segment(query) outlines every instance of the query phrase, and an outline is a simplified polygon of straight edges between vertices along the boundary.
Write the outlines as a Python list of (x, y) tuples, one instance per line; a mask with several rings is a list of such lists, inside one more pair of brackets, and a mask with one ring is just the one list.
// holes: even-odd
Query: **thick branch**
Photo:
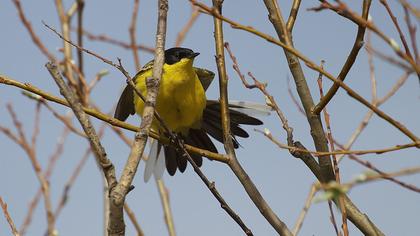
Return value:
[[(236, 157), (232, 141), (230, 129), (230, 119), (228, 109), (228, 94), (227, 85), (228, 81), (226, 71), (224, 56), (224, 46), (223, 35), (222, 20), (214, 16), (216, 52), (216, 60), (218, 69), (219, 79), (220, 98), (223, 133), (225, 149), (229, 157), (228, 165), (232, 170), (240, 181), (251, 199), (260, 211), (261, 213), (280, 235), (291, 236), (292, 234), (284, 222), (282, 222), (269, 206), (239, 162)], [(223, 0), (213, 0), (213, 5), (220, 15), (221, 13)]]
[[(323, 152), (328, 151), (327, 142), (320, 116), (311, 112), (314, 105), (313, 99), (301, 66), (297, 56), (286, 50), (284, 52), (288, 61), (291, 72), (293, 76), (300, 99), (305, 111), (311, 130), (311, 134), (317, 151), (321, 151)], [(289, 47), (293, 47), (293, 44), (288, 31), (287, 32), (286, 26), (276, 1), (270, 0), (264, 0), (265, 4), (269, 13), (269, 18), (275, 29), (280, 40)], [(319, 159), (319, 164), (321, 169), (322, 177), (321, 182), (327, 182), (334, 179), (333, 169), (330, 157), (326, 156), (321, 156)]]
[[(297, 90), (306, 114), (311, 129), (311, 133), (317, 151), (327, 151), (328, 149), (326, 137), (322, 125), (319, 114), (316, 114), (312, 112), (314, 105), (313, 100), (300, 64), (297, 56), (290, 51), (283, 48), (288, 61), (291, 72), (295, 81)], [(276, 1), (272, 0), (264, 0), (269, 14), (269, 18), (273, 25), (281, 41), (288, 46), (293, 48), (293, 44)], [(362, 214), (352, 203), (346, 196), (345, 201), (345, 206), (350, 220), (363, 232), (367, 231), (380, 232), (380, 230), (371, 222), (367, 216)], [(330, 157), (324, 156), (319, 157), (319, 161), (322, 177), (320, 181), (324, 183), (335, 179)], [(334, 78), (334, 82), (338, 81), (341, 87), (345, 84), (341, 81)], [(318, 66), (319, 72), (323, 70)], [(377, 234), (370, 234), (373, 235), (379, 235)], [(328, 75), (327, 77), (331, 79)], [(417, 139), (415, 136), (413, 138)]]
[[(146, 84), (148, 93), (147, 93), (145, 105), (139, 131), (135, 133), (135, 138), (128, 158), (121, 176), (120, 180), (115, 189), (111, 189), (110, 198), (110, 207), (111, 217), (113, 214), (120, 215), (123, 220), (123, 210), (126, 194), (132, 189), (131, 185), (135, 175), (146, 145), (153, 119), (155, 110), (156, 99), (159, 91), (159, 82), (162, 75), (164, 60), (164, 50), (166, 34), (168, 4), (168, 0), (159, 0), (158, 7), (158, 20), (156, 38), (155, 57), (152, 77), (147, 79)], [(110, 236), (125, 235), (125, 227), (124, 222), (117, 224), (110, 221), (108, 227), (108, 232)]]

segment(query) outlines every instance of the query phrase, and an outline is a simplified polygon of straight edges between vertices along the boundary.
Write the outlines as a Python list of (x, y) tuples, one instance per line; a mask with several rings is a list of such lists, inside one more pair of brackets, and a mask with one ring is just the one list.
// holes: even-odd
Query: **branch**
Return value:
[[(88, 138), (91, 147), (97, 162), (103, 173), (107, 181), (110, 191), (117, 185), (117, 180), (115, 174), (115, 170), (113, 165), (109, 159), (108, 159), (104, 149), (100, 142), (99, 138), (92, 124), (89, 119), (89, 116), (83, 111), (83, 107), (75, 94), (66, 84), (60, 74), (56, 65), (50, 62), (45, 65), (60, 89), (60, 93), (65, 97), (71, 108), (75, 114)], [(124, 219), (116, 214), (111, 214), (110, 219), (110, 224), (118, 224)]]
[(12, 106), (8, 103), (7, 109), (11, 117), (18, 134), (16, 135), (11, 132), (8, 128), (2, 127), (0, 125), (0, 131), (4, 132), (5, 134), (20, 146), (27, 155), (35, 172), (37, 178), (41, 186), (43, 196), (44, 200), (44, 206), (46, 211), (46, 215), (48, 228), (48, 234), (51, 235), (55, 232), (55, 219), (52, 210), (50, 187), (49, 183), (46, 177), (42, 171), (42, 169), (36, 155), (35, 147), (30, 145), (27, 140), (26, 136), (21, 123), (18, 119), (16, 114), (14, 111)]
[[(236, 157), (232, 141), (230, 129), (230, 118), (228, 108), (228, 95), (227, 84), (228, 82), (225, 64), (222, 20), (214, 16), (214, 26), (216, 50), (216, 60), (219, 78), (220, 100), (223, 135), (224, 146), (229, 159), (228, 165), (232, 170), (240, 181), (251, 199), (266, 219), (280, 235), (285, 235), (287, 236), (292, 235), (285, 223), (281, 221), (267, 203), (254, 184), (248, 175), (242, 167)], [(220, 15), (222, 10), (222, 5), (223, 1), (219, 0), (213, 0), (213, 5), (216, 12)]]
[[(67, 101), (59, 98), (39, 89), (31, 84), (25, 83), (21, 83), (17, 81), (7, 78), (6, 76), (0, 75), (0, 83), (17, 87), (38, 95), (45, 99), (65, 106), (70, 107)], [(88, 108), (82, 107), (83, 111), (87, 114), (92, 116), (109, 124), (115, 126), (131, 131), (138, 132), (139, 128), (130, 124), (120, 121), (101, 112), (95, 109)], [(190, 145), (185, 144), (185, 148), (190, 152), (206, 157), (211, 160), (214, 160), (226, 163), (228, 159), (225, 155), (211, 152), (207, 150), (198, 148)], [(151, 132), (150, 135), (152, 138), (156, 139), (165, 144), (170, 144), (169, 140), (163, 136), (159, 136), (156, 132)]]
[[(337, 80), (344, 81), (348, 73), (352, 67), (357, 57), (360, 50), (364, 43), (363, 41), (366, 29), (366, 27), (359, 25), (354, 44), (338, 76), (337, 75)], [(320, 114), (321, 110), (326, 106), (338, 90), (340, 86), (337, 84), (335, 82), (325, 95), (320, 101), (313, 109), (313, 113)], [(363, 5), (362, 15), (363, 19), (367, 20), (368, 19), (370, 4), (371, 6), (371, 0), (364, 0)]]
[(19, 16), (23, 24), (27, 30), (31, 38), (34, 43), (40, 50), (50, 61), (54, 61), (56, 60), (52, 53), (51, 54), (48, 50), (37, 35), (36, 34), (32, 27), (31, 23), (28, 21), (22, 8), (20, 0), (13, 0), (13, 2), (18, 11)]
[(0, 196), (0, 205), (3, 211), (5, 217), (12, 231), (13, 235), (18, 236), (20, 235), (16, 228), (14, 223), (8, 211), (7, 206), (7, 205)]
[(295, 22), (296, 21), (298, 12), (300, 7), (301, 1), (302, 0), (294, 0), (291, 8), (288, 20), (286, 24), (287, 30), (290, 34), (292, 33)]
[[(103, 34), (101, 34), (97, 35), (85, 30), (81, 33), (90, 40), (93, 41), (98, 41), (111, 44), (111, 45), (115, 45), (120, 47), (124, 49), (132, 50), (132, 46), (128, 43), (112, 38), (110, 36)], [(135, 45), (136, 50), (142, 50), (149, 53), (154, 53), (154, 48), (140, 44), (139, 45)]]
[(175, 46), (177, 47), (181, 46), (181, 45), (185, 38), (187, 33), (189, 32), (193, 25), (196, 21), (200, 13), (198, 7), (192, 6), (192, 12), (190, 18), (183, 28), (182, 29), (177, 35), (176, 41), (175, 42)]
[[(289, 67), (295, 81), (296, 86), (300, 99), (305, 111), (311, 130), (311, 134), (317, 151), (328, 151), (327, 141), (319, 114), (313, 114), (311, 109), (315, 106), (301, 66), (297, 57), (292, 53), (286, 50), (283, 50), (289, 63)], [(264, 2), (269, 13), (269, 19), (276, 31), (279, 39), (283, 42), (281, 43), (291, 48), (293, 48), (293, 43), (288, 31), (287, 32), (286, 26), (276, 1), (266, 0)], [(321, 182), (327, 182), (334, 179), (333, 169), (330, 157), (319, 157), (319, 164), (321, 169), (322, 177)], [(322, 70), (318, 65), (317, 67)]]
[(156, 183), (158, 188), (160, 197), (164, 212), (164, 216), (165, 222), (167, 226), (169, 236), (176, 236), (174, 223), (172, 213), (169, 202), (169, 193), (162, 179), (156, 179)]
[(158, 18), (156, 38), (155, 56), (154, 60), (153, 73), (151, 78), (147, 78), (146, 82), (147, 90), (147, 94), (139, 131), (135, 135), (134, 141), (129, 155), (118, 184), (115, 187), (115, 189), (110, 188), (110, 209), (111, 215), (118, 215), (120, 220), (117, 225), (111, 218), (108, 226), (108, 231), (110, 235), (125, 235), (125, 226), (123, 220), (123, 208), (126, 196), (132, 188), (132, 183), (145, 148), (154, 116), (156, 100), (159, 90), (159, 82), (162, 75), (164, 60), (164, 52), (166, 33), (168, 2), (167, 0), (159, 0), (158, 7)]
[[(295, 60), (289, 61), (289, 65), (293, 68), (292, 73), (293, 75), (294, 71), (302, 71), (297, 74), (304, 74), (300, 66), (298, 66), (298, 58), (305, 62), (306, 66), (322, 74), (329, 79), (337, 84), (345, 90), (348, 94), (350, 96), (367, 107), (372, 110), (380, 117), (398, 129), (407, 136), (415, 142), (418, 138), (414, 134), (403, 125), (385, 113), (381, 110), (377, 108), (349, 87), (342, 81), (338, 80), (331, 74), (321, 68), (306, 57), (294, 48), (278, 40), (251, 27), (242, 25), (227, 18), (217, 13), (214, 9), (207, 6), (203, 4), (199, 3), (194, 0), (190, 0), (193, 4), (198, 6), (204, 10), (204, 13), (211, 15), (228, 23), (234, 28), (246, 31), (265, 39), (269, 42), (277, 45), (282, 47), (286, 51), (290, 53), (289, 55), (293, 55), (296, 56)], [(299, 82), (298, 87), (303, 93), (302, 89), (303, 90), (310, 92), (308, 87)], [(293, 78), (296, 78), (295, 74)], [(306, 86), (304, 88), (300, 86)], [(314, 106), (310, 106), (311, 109)], [(307, 103), (308, 101), (304, 102)]]
[(139, 57), (136, 45), (137, 45), (136, 40), (136, 26), (138, 13), (139, 5), (139, 0), (134, 0), (134, 4), (131, 22), (129, 29), (130, 39), (130, 44), (133, 54), (136, 71), (138, 71), (141, 69)]
[(318, 11), (322, 10), (327, 9), (331, 10), (344, 17), (350, 20), (356, 24), (365, 27), (369, 29), (373, 32), (389, 45), (398, 56), (408, 62), (416, 72), (419, 77), (420, 75), (420, 65), (417, 65), (415, 61), (408, 54), (403, 52), (397, 42), (393, 39), (387, 36), (381, 31), (380, 31), (372, 21), (367, 20), (350, 10), (342, 1), (336, 0), (337, 5), (333, 5), (329, 3), (329, 2), (325, 0), (321, 0), (321, 6), (314, 8), (308, 10)]

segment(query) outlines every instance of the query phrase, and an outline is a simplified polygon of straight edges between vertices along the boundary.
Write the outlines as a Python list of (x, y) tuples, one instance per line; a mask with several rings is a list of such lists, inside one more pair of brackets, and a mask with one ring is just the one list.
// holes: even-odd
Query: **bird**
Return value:
[[(221, 124), (220, 102), (216, 100), (208, 100), (205, 92), (210, 85), (215, 75), (212, 71), (194, 66), (194, 59), (200, 54), (188, 48), (175, 47), (165, 50), (164, 57), (165, 57), (155, 109), (167, 127), (187, 144), (213, 152), (219, 153), (210, 136), (223, 144), (223, 132)], [(182, 151), (173, 146), (153, 140), (150, 149), (149, 157), (146, 163), (144, 178), (146, 183), (153, 173), (157, 179), (162, 177), (165, 167), (170, 176), (175, 175), (176, 171), (184, 172), (187, 166), (187, 160)], [(239, 125), (263, 125), (262, 121), (245, 113), (269, 113), (267, 106), (255, 103), (237, 102), (229, 102), (229, 107), (231, 134), (234, 148), (238, 148), (239, 144), (236, 137), (248, 138), (249, 134)], [(137, 95), (131, 86), (127, 85), (121, 94), (114, 113), (114, 118), (124, 121), (131, 115), (137, 114), (141, 116), (144, 108), (144, 101)], [(146, 78), (152, 77), (153, 60), (143, 66), (133, 78), (136, 88), (145, 98), (147, 94)], [(153, 119), (151, 129), (160, 134), (165, 134), (164, 129), (157, 119)], [(202, 156), (195, 153), (189, 153), (196, 165), (202, 167)]]

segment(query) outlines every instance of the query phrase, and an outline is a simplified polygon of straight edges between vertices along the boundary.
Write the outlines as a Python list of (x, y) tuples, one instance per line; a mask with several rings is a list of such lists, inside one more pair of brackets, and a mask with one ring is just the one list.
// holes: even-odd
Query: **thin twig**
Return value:
[(55, 230), (55, 219), (52, 212), (50, 189), (48, 181), (45, 176), (36, 155), (35, 148), (29, 144), (25, 135), (22, 125), (13, 109), (12, 104), (7, 104), (7, 109), (12, 119), (14, 125), (18, 133), (17, 135), (13, 135), (9, 129), (9, 135), (7, 132), (8, 130), (0, 127), (0, 131), (2, 131), (7, 135), (21, 147), (25, 152), (29, 158), (38, 180), (41, 186), (43, 195), (44, 202), (44, 206), (46, 211), (46, 215), (48, 228), (48, 235), (52, 235)]
[[(364, 42), (363, 42), (366, 29), (366, 26), (358, 25), (358, 29), (353, 46), (346, 60), (346, 61), (337, 77), (338, 80), (344, 81), (347, 75), (350, 71), (356, 60), (359, 52)], [(318, 104), (314, 107), (313, 112), (319, 115), (322, 110), (334, 96), (338, 90), (340, 86), (337, 84), (333, 84), (332, 86)], [(371, 3), (371, 0), (364, 0), (363, 3), (362, 18), (366, 20), (368, 19), (369, 11)]]
[(192, 12), (190, 18), (182, 29), (177, 35), (176, 41), (175, 42), (175, 46), (177, 47), (181, 46), (187, 34), (190, 30), (200, 14), (199, 8), (195, 6), (192, 5)]
[(387, 55), (379, 50), (376, 49), (370, 46), (366, 45), (365, 47), (368, 52), (370, 51), (371, 52), (376, 56), (381, 59), (387, 62), (400, 68), (405, 71), (410, 72), (414, 72), (414, 71), (410, 66), (403, 62), (397, 59), (393, 56), (389, 55)]
[[(329, 145), (331, 151), (335, 151), (335, 147), (332, 134), (330, 122), (330, 116), (327, 110), (327, 106), (325, 106), (323, 110), (324, 119), (327, 129), (327, 137)], [(348, 236), (349, 235), (347, 222), (347, 214), (346, 210), (344, 206), (344, 200), (342, 195), (341, 194), (338, 198), (338, 205), (341, 211), (342, 215), (342, 228), (344, 235), (344, 236)], [(335, 181), (339, 184), (341, 183), (340, 172), (336, 155), (331, 155), (332, 157), (335, 177)], [(322, 80), (322, 74), (319, 74), (318, 80), (318, 84), (320, 93), (321, 100), (322, 99), (324, 95), (323, 91)], [(331, 204), (331, 201), (329, 201), (329, 206), (331, 214), (331, 218), (335, 228), (338, 234), (336, 227), (336, 226)], [(324, 61), (321, 62), (321, 67), (323, 67)]]
[(176, 234), (175, 229), (172, 212), (170, 206), (169, 197), (169, 193), (162, 179), (156, 179), (156, 182), (158, 189), (160, 197), (164, 212), (164, 217), (165, 221), (168, 231), (169, 236), (175, 236)]
[[(382, 178), (386, 179), (399, 185), (402, 187), (418, 193), (420, 193), (420, 188), (419, 188), (415, 186), (396, 179), (392, 177), (387, 173), (381, 170), (376, 167), (371, 163), (369, 161), (363, 160), (362, 160), (355, 155), (353, 154), (349, 154), (348, 157), (350, 159), (357, 162), (358, 163), (382, 175)], [(334, 143), (341, 148), (345, 148), (341, 145), (336, 141), (334, 139)]]
[(5, 217), (9, 225), (14, 236), (18, 236), (20, 235), (16, 228), (14, 223), (9, 213), (7, 208), (7, 204), (3, 201), (2, 197), (0, 195), (0, 204), (3, 211)]
[(86, 138), (86, 135), (72, 124), (71, 119), (71, 118), (60, 114), (53, 108), (49, 105), (47, 101), (43, 97), (36, 95), (32, 94), (34, 93), (29, 93), (25, 91), (23, 91), (22, 94), (27, 97), (31, 99), (33, 99), (37, 101), (41, 104), (45, 106), (53, 115), (55, 117), (60, 121), (70, 130), (77, 135), (82, 137)]
[[(81, 171), (88, 159), (90, 154), (92, 153), (92, 148), (88, 147), (80, 160), (72, 172), (72, 173), (70, 177), (66, 182), (64, 185), (62, 194), (59, 201), (54, 213), (55, 217), (58, 218), (61, 212), (64, 207), (68, 202), (69, 196), (70, 191)], [(100, 140), (103, 136), (105, 129), (106, 125), (102, 125), (99, 129), (98, 134)]]
[(31, 24), (27, 19), (23, 10), (20, 0), (13, 0), (13, 2), (15, 5), (18, 11), (19, 16), (23, 24), (27, 30), (31, 38), (34, 43), (40, 50), (50, 61), (54, 61), (56, 60), (52, 53), (50, 53), (46, 47), (42, 42), (33, 29)]
[(360, 16), (356, 13), (349, 9), (346, 4), (339, 0), (336, 0), (337, 4), (333, 5), (325, 0), (321, 0), (321, 6), (309, 9), (315, 11), (320, 11), (325, 9), (329, 9), (346, 18), (350, 20), (356, 24), (360, 26), (366, 27), (372, 31), (384, 41), (392, 48), (396, 55), (408, 62), (416, 72), (418, 74), (420, 74), (420, 65), (417, 65), (413, 58), (406, 53), (401, 50), (400, 46), (396, 43), (394, 39), (391, 38), (386, 35), (380, 30), (376, 26), (372, 21), (367, 20)]
[[(83, 91), (79, 87), (81, 84), (80, 80), (76, 81), (74, 78), (73, 70), (72, 66), (73, 62), (73, 56), (70, 43), (69, 45), (66, 41), (63, 41), (64, 64), (64, 77), (69, 81), (71, 85), (76, 91), (83, 104), (86, 104)], [(62, 0), (55, 0), (55, 3), (60, 22), (61, 29), (63, 38), (69, 40), (71, 39), (70, 32), (70, 27), (69, 16), (65, 12), (64, 6)]]
[(136, 71), (139, 71), (141, 68), (140, 61), (137, 48), (136, 45), (137, 45), (136, 40), (136, 33), (137, 35), (136, 29), (139, 6), (140, 1), (138, 0), (134, 0), (134, 4), (133, 9), (131, 21), (129, 29), (130, 39), (130, 44), (134, 59), (134, 63), (135, 65)]
[(254, 130), (264, 135), (280, 148), (285, 149), (287, 149), (296, 152), (308, 153), (316, 156), (323, 157), (327, 156), (328, 155), (343, 155), (352, 154), (356, 155), (377, 154), (381, 154), (394, 151), (401, 150), (408, 148), (410, 148), (417, 147), (420, 143), (420, 142), (415, 143), (411, 143), (399, 145), (392, 147), (380, 149), (364, 150), (338, 150), (329, 152), (325, 152), (313, 151), (305, 149), (289, 146), (280, 142), (276, 139), (273, 136), (268, 130), (264, 131), (257, 129)]
[[(85, 3), (84, 0), (78, 0), (76, 1), (77, 5), (77, 41), (79, 46), (82, 47), (83, 47), (83, 15)], [(80, 51), (78, 51), (78, 66), (81, 74), (84, 76), (84, 68), (83, 53)], [(82, 83), (85, 82), (79, 78), (80, 83), (79, 85), (79, 89), (84, 87)]]
[[(360, 135), (364, 129), (368, 124), (369, 120), (371, 119), (373, 115), (373, 111), (369, 110), (359, 125), (354, 131), (347, 142), (344, 146), (343, 150), (349, 150), (356, 140)], [(379, 106), (383, 104), (384, 103), (396, 93), (407, 80), (408, 79), (409, 73), (405, 73), (396, 83), (385, 96), (377, 100), (376, 105)], [(342, 160), (345, 154), (340, 154), (337, 158), (339, 162)]]
[(412, 4), (408, 3), (408, 1), (406, 0), (399, 0), (400, 4), (405, 8), (409, 10), (419, 21), (420, 19), (420, 9), (413, 7)]
[[(53, 171), (58, 158), (60, 158), (63, 152), (65, 140), (68, 136), (70, 130), (66, 127), (64, 127), (63, 131), (59, 138), (58, 138), (55, 150), (51, 156), (49, 158), (48, 164), (44, 174), (48, 181), (50, 179)], [(39, 188), (37, 192), (33, 198), (30, 202), (28, 211), (26, 216), (21, 226), (19, 231), (21, 235), (25, 235), (26, 232), (32, 220), (32, 218), (34, 211), (35, 210), (42, 195), (42, 188)]]
[(315, 185), (313, 184), (312, 183), (310, 190), (310, 191), (305, 201), (304, 206), (301, 211), (300, 213), (293, 229), (292, 232), (294, 236), (297, 236), (303, 224), (303, 222), (307, 214), (312, 203), (312, 200), (315, 195), (316, 191)]
[[(342, 193), (347, 192), (352, 188), (359, 185), (368, 183), (374, 181), (383, 180), (385, 175), (381, 174), (363, 173), (355, 178), (355, 179), (346, 183), (338, 184), (334, 182), (331, 182), (327, 184), (320, 184), (318, 183), (314, 186), (316, 186), (317, 190), (322, 189), (325, 191), (329, 191), (331, 190), (335, 192)], [(411, 167), (402, 169), (394, 172), (387, 173), (385, 174), (389, 177), (408, 176), (406, 175), (419, 174), (420, 172), (420, 166), (414, 166), (416, 167)]]
[(397, 30), (406, 53), (408, 57), (410, 57), (413, 59), (410, 49), (403, 33), (398, 23), (398, 21), (394, 14), (393, 13), (386, 0), (380, 0), (380, 2), (386, 9), (394, 25)]
[(332, 201), (330, 200), (328, 200), (328, 207), (330, 215), (330, 219), (329, 217), (331, 223), (332, 223), (334, 230), (337, 236), (341, 236), (341, 232), (338, 229), (337, 223), (336, 222), (335, 215), (333, 210)]
[[(83, 31), (83, 35), (87, 37), (89, 40), (93, 41), (97, 41), (112, 44), (110, 45), (115, 45), (125, 49), (132, 50), (132, 46), (128, 43), (112, 38), (109, 36), (104, 34), (96, 35), (85, 30)], [(149, 53), (154, 53), (154, 48), (140, 44), (135, 46), (137, 50), (142, 50)]]
[(36, 150), (36, 146), (37, 138), (40, 132), (40, 118), (41, 104), (38, 102), (36, 105), (35, 111), (34, 126), (31, 140), (31, 144), (30, 144), (34, 149), (35, 152)]
[(144, 233), (139, 224), (135, 214), (131, 209), (127, 203), (125, 203), (124, 206), (124, 210), (128, 216), (131, 222), (132, 222), (135, 229), (137, 233), (137, 236), (143, 236), (144, 234)]

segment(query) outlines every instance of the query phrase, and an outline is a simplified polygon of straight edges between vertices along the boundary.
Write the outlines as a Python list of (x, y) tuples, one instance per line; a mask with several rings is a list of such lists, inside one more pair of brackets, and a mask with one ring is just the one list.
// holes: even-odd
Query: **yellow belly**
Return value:
[[(170, 130), (176, 132), (187, 133), (190, 128), (196, 128), (200, 127), (201, 120), (203, 111), (206, 105), (206, 99), (205, 92), (196, 74), (193, 70), (186, 70), (178, 66), (164, 64), (164, 72), (160, 84), (160, 90), (157, 98), (156, 109)], [(152, 69), (143, 73), (136, 78), (136, 87), (141, 91), (144, 96), (147, 94), (145, 80), (152, 75)], [(142, 115), (144, 107), (144, 102), (136, 95), (134, 101), (137, 114)], [(156, 119), (153, 120), (152, 127), (155, 131), (162, 131), (161, 127)]]

